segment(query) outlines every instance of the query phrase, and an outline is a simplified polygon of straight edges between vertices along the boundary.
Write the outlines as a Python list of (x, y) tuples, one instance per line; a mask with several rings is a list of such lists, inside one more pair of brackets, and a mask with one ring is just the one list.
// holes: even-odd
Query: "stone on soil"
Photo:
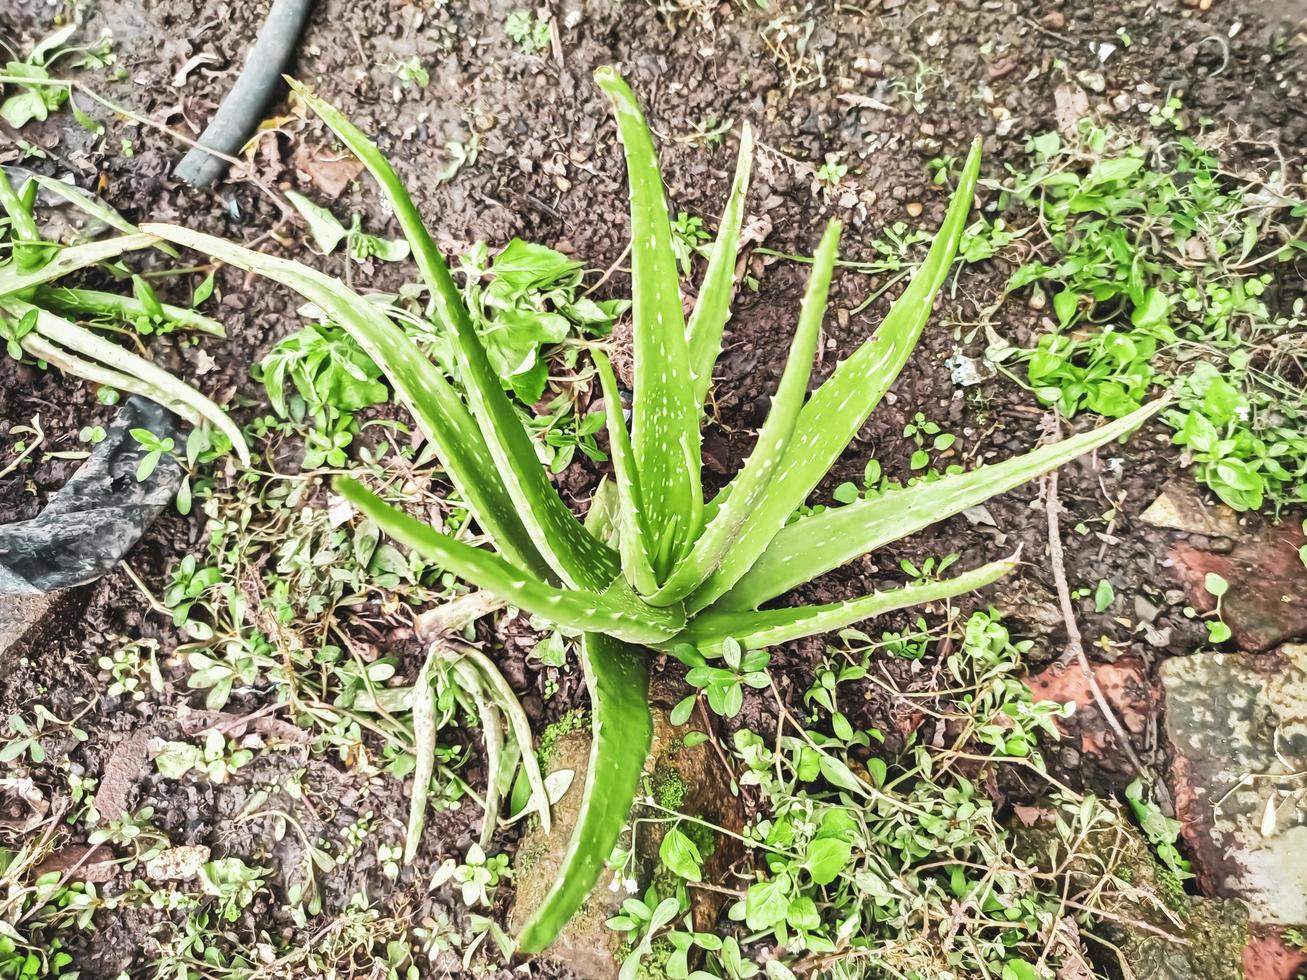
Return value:
[(1299, 926), (1307, 923), (1307, 824), (1300, 818), (1307, 791), (1307, 709), (1307, 645), (1291, 645), (1267, 656), (1210, 654), (1167, 659), (1160, 669), (1165, 711), (1165, 732), (1172, 756), (1171, 787), (1193, 868), (1205, 893), (1242, 900), (1248, 906), (1253, 924), (1261, 926)]
[(1217, 603), (1204, 586), (1207, 575), (1213, 573), (1222, 577), (1230, 586), (1221, 603), (1222, 618), (1229, 625), (1235, 642), (1241, 649), (1253, 651), (1267, 650), (1285, 641), (1307, 636), (1307, 574), (1299, 550), (1307, 540), (1297, 520), (1276, 526), (1269, 526), (1256, 535), (1237, 544), (1228, 555), (1200, 549), (1186, 543), (1175, 544), (1170, 553), (1173, 570), (1185, 587), (1191, 604), (1201, 612), (1210, 612)]
[[(1089, 682), (1077, 662), (1055, 664), (1026, 680), (1035, 699), (1075, 704), (1075, 711), (1071, 718), (1057, 723), (1065, 732), (1079, 736), (1081, 752), (1100, 755), (1114, 747), (1114, 737), (1101, 715)], [(1152, 709), (1152, 691), (1143, 662), (1135, 657), (1124, 657), (1115, 663), (1092, 663), (1091, 670), (1100, 691), (1128, 734), (1142, 737), (1146, 732)]]
[[(710, 743), (687, 747), (682, 739), (695, 725), (673, 726), (667, 714), (681, 692), (653, 693), (654, 736), (639, 795), (738, 832), (743, 826), (743, 810)], [(569, 769), (575, 773), (569, 789), (554, 807), (552, 832), (546, 835), (533, 818), (516, 855), (516, 895), (509, 921), (512, 932), (519, 930), (552, 886), (578, 816), (590, 751), (590, 731), (582, 729), (559, 736), (545, 761), (546, 774)], [(619, 913), (623, 901), (632, 894), (606, 870), (586, 903), (543, 956), (565, 966), (584, 980), (613, 980), (618, 976), (625, 935), (606, 928), (605, 920)], [(651, 883), (658, 885), (659, 899), (671, 895), (676, 882), (660, 883), (657, 876), (661, 826), (642, 823), (635, 842), (636, 895), (640, 897)], [(721, 896), (691, 888), (692, 910), (696, 929), (712, 933), (722, 904)], [(705, 880), (721, 880), (738, 854), (732, 843), (716, 835), (715, 848), (705, 861)]]
[(1176, 479), (1167, 483), (1160, 494), (1141, 515), (1141, 519), (1152, 526), (1212, 537), (1238, 538), (1240, 532), (1238, 515), (1229, 505), (1208, 502), (1199, 487), (1189, 479)]
[(4, 580), (0, 578), (0, 663), (11, 656), (21, 656), (38, 641), (47, 642), (69, 633), (79, 618), (85, 598), (85, 589), (64, 589), (53, 592), (4, 592)]

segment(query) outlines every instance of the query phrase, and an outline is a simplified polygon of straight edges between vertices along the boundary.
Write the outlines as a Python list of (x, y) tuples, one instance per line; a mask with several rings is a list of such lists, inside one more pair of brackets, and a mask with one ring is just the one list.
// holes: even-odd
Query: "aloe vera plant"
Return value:
[[(151, 399), (197, 426), (208, 423), (227, 438), (244, 464), (250, 461), (242, 433), (221, 408), (203, 394), (150, 361), (106, 339), (75, 321), (83, 316), (114, 321), (166, 323), (219, 336), (224, 334), (221, 324), (194, 311), (162, 303), (144, 278), (133, 277), (133, 296), (54, 285), (62, 278), (83, 269), (113, 262), (128, 252), (159, 245), (158, 239), (142, 233), (112, 209), (63, 182), (35, 174), (17, 191), (0, 167), (0, 208), (8, 218), (9, 259), (0, 263), (0, 337), (11, 356), (26, 355), (84, 379)], [(65, 246), (42, 238), (34, 210), (38, 187), (58, 197), (120, 233), (112, 238)]]
[(494, 550), (472, 546), (403, 514), (351, 479), (339, 480), (337, 490), (393, 537), (506, 602), (583, 633), (581, 656), (594, 713), (592, 754), (579, 819), (555, 884), (517, 938), (524, 953), (546, 948), (593, 888), (628, 816), (653, 729), (647, 704), (648, 652), (689, 644), (710, 656), (730, 639), (754, 648), (837, 629), (890, 610), (949, 597), (988, 585), (1015, 566), (1015, 556), (987, 563), (946, 581), (930, 581), (822, 605), (758, 608), (798, 584), (1019, 484), (1134, 429), (1153, 407), (1028, 455), (795, 520), (794, 516), (886, 392), (916, 344), (962, 237), (979, 170), (979, 146), (972, 147), (938, 234), (922, 266), (874, 334), (809, 395), (808, 387), (841, 230), (833, 221), (816, 252), (788, 360), (770, 414), (744, 467), (722, 492), (706, 500), (700, 478), (700, 432), (705, 398), (729, 313), (752, 145), (748, 126), (743, 130), (736, 174), (698, 299), (687, 321), (653, 141), (635, 97), (613, 68), (601, 68), (595, 78), (613, 106), (630, 182), (635, 373), (631, 431), (627, 429), (613, 371), (603, 354), (594, 355), (606, 404), (618, 504), (580, 523), (554, 489), (482, 348), (443, 258), (398, 177), (374, 144), (333, 108), (296, 85), (303, 99), (363, 162), (388, 196), (431, 295), (435, 317), (452, 339), (462, 395), (382, 311), (339, 281), (298, 263), (249, 251), (220, 239), (172, 226), (145, 226), (148, 232), (288, 285), (338, 320), (376, 361), (419, 423)]

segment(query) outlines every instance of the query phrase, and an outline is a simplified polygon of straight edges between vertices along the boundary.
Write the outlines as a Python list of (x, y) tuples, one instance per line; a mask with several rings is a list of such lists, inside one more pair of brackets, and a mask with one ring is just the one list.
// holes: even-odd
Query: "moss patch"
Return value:
[(589, 711), (577, 708), (568, 711), (559, 719), (545, 727), (540, 736), (537, 747), (537, 756), (542, 769), (547, 771), (559, 739), (574, 732), (587, 730), (590, 725)]

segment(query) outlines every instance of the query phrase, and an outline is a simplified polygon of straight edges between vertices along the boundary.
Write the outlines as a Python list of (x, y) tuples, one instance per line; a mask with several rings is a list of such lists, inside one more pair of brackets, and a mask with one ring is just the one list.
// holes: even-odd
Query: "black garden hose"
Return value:
[(198, 141), (200, 145), (192, 148), (174, 170), (174, 176), (196, 187), (206, 186), (226, 172), (228, 162), (205, 148), (230, 156), (237, 154), (253, 134), (267, 107), (280, 89), (282, 78), (313, 8), (314, 0), (274, 0), (239, 76)]

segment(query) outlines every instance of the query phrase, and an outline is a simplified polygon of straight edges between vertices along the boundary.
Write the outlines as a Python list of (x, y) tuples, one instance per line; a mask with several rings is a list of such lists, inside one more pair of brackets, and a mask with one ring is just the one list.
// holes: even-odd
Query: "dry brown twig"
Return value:
[[(1058, 470), (1054, 469), (1045, 478), (1045, 501), (1048, 526), (1049, 558), (1062, 615), (1067, 633), (1067, 646), (1059, 659), (1061, 663), (1077, 662), (1100, 712), (1113, 732), (1137, 775), (1144, 775), (1144, 769), (1134, 749), (1132, 742), (1098, 684), (1087, 657), (1073, 607), (1066, 573), (1059, 518)], [(1054, 441), (1061, 439), (1060, 416), (1055, 409), (1047, 421), (1048, 437)]]

